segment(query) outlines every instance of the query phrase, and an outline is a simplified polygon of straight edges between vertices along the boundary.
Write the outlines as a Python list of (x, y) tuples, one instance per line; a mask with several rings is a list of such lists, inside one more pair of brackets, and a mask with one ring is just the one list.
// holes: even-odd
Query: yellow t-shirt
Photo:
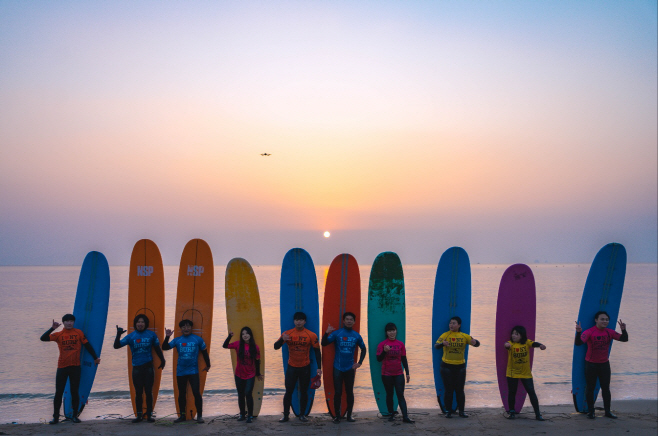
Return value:
[(449, 347), (443, 346), (443, 354), (442, 361), (448, 364), (457, 365), (464, 364), (465, 362), (464, 355), (466, 347), (472, 339), (470, 335), (460, 332), (456, 332), (448, 331), (441, 335), (435, 343), (441, 343), (445, 341), (449, 343)]
[(525, 344), (516, 343), (509, 341), (507, 342), (512, 345), (508, 350), (508, 363), (506, 376), (512, 378), (532, 378), (530, 363), (530, 359), (529, 350), (534, 342), (534, 341), (528, 339)]

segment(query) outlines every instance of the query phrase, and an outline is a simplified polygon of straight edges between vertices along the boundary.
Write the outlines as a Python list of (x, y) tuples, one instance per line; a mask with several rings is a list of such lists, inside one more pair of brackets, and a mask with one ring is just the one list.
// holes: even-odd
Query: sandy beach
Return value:
[(151, 424), (146, 423), (132, 424), (129, 419), (89, 419), (79, 424), (64, 422), (54, 426), (41, 423), (31, 424), (0, 424), (0, 435), (120, 435), (125, 436), (160, 435), (209, 435), (213, 434), (236, 435), (250, 434), (283, 435), (359, 434), (364, 435), (400, 434), (419, 435), (434, 433), (454, 435), (478, 434), (485, 435), (507, 435), (514, 431), (524, 434), (540, 434), (581, 435), (591, 431), (598, 436), (625, 434), (655, 435), (658, 429), (658, 400), (619, 400), (613, 402), (613, 410), (620, 418), (616, 420), (604, 418), (602, 410), (597, 410), (597, 420), (588, 420), (585, 415), (575, 413), (572, 405), (543, 406), (542, 410), (545, 422), (536, 421), (530, 409), (525, 408), (523, 413), (514, 421), (502, 417), (502, 409), (485, 408), (468, 410), (469, 419), (458, 418), (448, 419), (439, 415), (438, 409), (428, 409), (414, 410), (411, 416), (416, 424), (403, 424), (399, 419), (392, 423), (377, 416), (376, 412), (361, 412), (355, 415), (356, 423), (333, 424), (327, 414), (313, 414), (307, 424), (294, 419), (284, 425), (277, 422), (280, 416), (261, 416), (251, 424), (236, 421), (234, 416), (208, 416), (204, 424), (191, 423), (172, 425), (173, 417), (164, 417)]

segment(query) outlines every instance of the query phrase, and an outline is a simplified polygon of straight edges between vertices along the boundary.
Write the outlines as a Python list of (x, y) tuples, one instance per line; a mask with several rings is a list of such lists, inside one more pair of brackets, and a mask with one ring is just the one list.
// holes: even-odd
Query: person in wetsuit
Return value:
[(612, 340), (617, 340), (621, 342), (628, 342), (628, 336), (625, 323), (620, 319), (618, 323), (621, 329), (621, 334), (612, 329), (607, 328), (610, 318), (607, 312), (599, 311), (594, 315), (595, 325), (589, 329), (583, 331), (580, 322), (576, 322), (575, 346), (586, 344), (588, 348), (585, 359), (586, 399), (588, 410), (588, 419), (595, 419), (594, 398), (595, 387), (598, 379), (601, 389), (606, 417), (613, 419), (618, 417), (611, 412), (611, 393), (610, 388), (611, 372), (609, 360), (609, 353)]
[(173, 332), (169, 329), (165, 329), (165, 339), (161, 349), (166, 350), (176, 348), (178, 353), (176, 373), (176, 378), (178, 390), (178, 403), (180, 414), (179, 418), (174, 420), (174, 424), (186, 421), (186, 400), (187, 386), (189, 382), (194, 397), (197, 416), (197, 423), (203, 423), (202, 412), (202, 397), (200, 391), (200, 383), (198, 363), (198, 356), (200, 352), (207, 366), (202, 370), (208, 372), (211, 366), (206, 344), (202, 338), (192, 333), (193, 322), (188, 319), (184, 319), (178, 323), (181, 329), (182, 335), (173, 339), (170, 344), (169, 339)]
[(96, 366), (101, 360), (81, 330), (74, 328), (75, 320), (75, 316), (71, 314), (65, 314), (62, 318), (64, 329), (58, 332), (54, 332), (61, 324), (57, 322), (53, 319), (51, 328), (46, 331), (39, 339), (44, 342), (56, 342), (59, 348), (58, 368), (56, 374), (56, 390), (54, 398), (54, 409), (53, 418), (48, 424), (56, 424), (59, 422), (61, 403), (67, 380), (70, 382), (70, 386), (73, 416), (70, 420), (74, 423), (81, 423), (78, 417), (79, 401), (79, 387), (81, 375), (81, 349), (83, 345), (95, 361)]
[(480, 342), (469, 335), (460, 331), (461, 323), (461, 318), (457, 316), (450, 318), (449, 326), (449, 330), (441, 335), (437, 340), (434, 346), (437, 349), (443, 349), (443, 355), (440, 369), (440, 373), (445, 387), (444, 403), (446, 410), (445, 418), (452, 418), (453, 393), (456, 393), (459, 416), (463, 418), (469, 418), (464, 412), (465, 400), (464, 390), (466, 375), (466, 363), (464, 355), (467, 344), (476, 347), (480, 347)]
[(528, 395), (535, 414), (536, 420), (540, 421), (544, 421), (539, 409), (539, 404), (537, 396), (534, 389), (534, 385), (530, 365), (530, 348), (538, 348), (545, 351), (546, 346), (537, 342), (528, 339), (525, 327), (521, 326), (516, 326), (512, 329), (510, 340), (503, 345), (508, 351), (508, 361), (506, 375), (508, 390), (508, 395), (509, 419), (515, 419), (516, 411), (515, 412), (516, 395), (518, 388), (518, 382), (521, 381)]
[(121, 340), (121, 336), (127, 331), (116, 325), (117, 331), (114, 343), (114, 349), (118, 349), (128, 345), (130, 346), (132, 361), (132, 381), (135, 391), (135, 400), (136, 416), (131, 423), (136, 423), (141, 422), (144, 418), (142, 411), (143, 394), (145, 394), (146, 400), (146, 418), (147, 422), (156, 422), (152, 416), (153, 410), (153, 388), (155, 375), (153, 367), (153, 362), (152, 351), (155, 351), (161, 362), (158, 369), (163, 369), (166, 362), (163, 355), (157, 335), (153, 331), (148, 330), (149, 324), (149, 318), (144, 314), (138, 314), (134, 319), (133, 323), (134, 331)]
[(397, 328), (394, 323), (390, 322), (385, 325), (385, 331), (386, 339), (378, 344), (376, 354), (378, 362), (382, 362), (381, 376), (386, 393), (386, 403), (389, 414), (389, 421), (395, 421), (395, 410), (393, 410), (393, 395), (395, 391), (402, 414), (404, 423), (415, 423), (409, 418), (406, 401), (404, 397), (405, 380), (402, 369), (406, 372), (406, 382), (410, 383), (410, 377), (405, 345), (402, 341), (397, 340)]
[(274, 350), (280, 349), (284, 343), (288, 345), (289, 356), (287, 368), (285, 374), (285, 394), (283, 400), (283, 417), (278, 421), (282, 423), (289, 421), (289, 416), (293, 393), (298, 381), (299, 383), (298, 392), (300, 404), (299, 420), (303, 422), (309, 422), (305, 414), (308, 401), (308, 389), (311, 377), (310, 370), (311, 365), (310, 358), (310, 349), (312, 348), (315, 354), (317, 365), (317, 375), (321, 376), (322, 372), (321, 367), (322, 363), (319, 342), (316, 334), (309, 330), (305, 329), (306, 315), (302, 312), (296, 312), (293, 316), (294, 328), (282, 333), (280, 337), (274, 344)]
[[(354, 403), (354, 387), (356, 370), (361, 366), (367, 352), (365, 344), (360, 334), (352, 329), (356, 320), (355, 314), (346, 311), (343, 316), (343, 328), (337, 330), (329, 324), (327, 329), (322, 338), (321, 345), (327, 346), (333, 343), (335, 346), (335, 355), (333, 369), (334, 397), (334, 407), (335, 415), (333, 419), (334, 423), (340, 423), (341, 419), (341, 404), (343, 385), (344, 383), (347, 402), (347, 411), (346, 420), (349, 422), (354, 422), (352, 415)], [(360, 358), (358, 362), (353, 361), (357, 345), (361, 350)]]
[[(234, 332), (229, 331), (226, 339), (223, 344), (223, 348), (235, 350), (237, 355), (235, 372), (234, 375), (236, 387), (238, 394), (239, 416), (238, 421), (244, 421), (246, 418), (246, 423), (251, 423), (253, 419), (254, 403), (252, 394), (256, 378), (262, 381), (263, 377), (260, 371), (260, 351), (254, 339), (252, 331), (247, 325), (241, 329), (240, 341), (230, 342)], [(245, 418), (246, 411), (248, 414)]]

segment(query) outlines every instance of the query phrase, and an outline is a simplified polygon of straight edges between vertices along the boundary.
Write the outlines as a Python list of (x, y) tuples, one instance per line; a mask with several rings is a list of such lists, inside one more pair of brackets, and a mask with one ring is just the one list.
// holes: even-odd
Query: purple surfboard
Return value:
[[(526, 328), (528, 339), (534, 340), (536, 331), (536, 292), (534, 276), (530, 268), (523, 264), (515, 264), (506, 269), (501, 279), (497, 300), (496, 319), (495, 342), (497, 374), (500, 393), (505, 410), (509, 412), (508, 401), (508, 392), (506, 375), (508, 360), (508, 351), (503, 345), (510, 340), (511, 331), (514, 326), (520, 325)], [(526, 397), (526, 392), (523, 386), (519, 381), (515, 407), (516, 412), (520, 412)], [(533, 349), (530, 348), (530, 365), (532, 369), (533, 357)]]

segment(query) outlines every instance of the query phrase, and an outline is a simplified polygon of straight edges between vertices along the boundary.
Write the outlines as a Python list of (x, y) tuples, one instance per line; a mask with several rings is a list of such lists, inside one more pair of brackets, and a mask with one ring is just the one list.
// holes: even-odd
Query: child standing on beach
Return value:
[(509, 419), (515, 419), (516, 412), (515, 409), (516, 396), (518, 388), (518, 382), (521, 381), (530, 399), (535, 415), (537, 421), (544, 421), (539, 409), (538, 399), (534, 389), (533, 379), (531, 373), (529, 347), (545, 350), (546, 346), (537, 342), (528, 339), (525, 327), (521, 326), (516, 326), (512, 329), (511, 336), (511, 340), (505, 343), (504, 346), (508, 351), (508, 362), (506, 375), (508, 390), (508, 395)]
[(263, 380), (260, 370), (260, 352), (259, 348), (256, 344), (252, 331), (249, 326), (244, 326), (241, 331), (240, 340), (229, 343), (233, 335), (233, 331), (229, 331), (222, 348), (235, 350), (237, 355), (237, 362), (234, 375), (236, 387), (238, 394), (238, 402), (240, 413), (238, 421), (245, 421), (245, 413), (248, 412), (246, 419), (246, 423), (251, 423), (253, 419), (254, 405), (252, 394), (256, 378)]

